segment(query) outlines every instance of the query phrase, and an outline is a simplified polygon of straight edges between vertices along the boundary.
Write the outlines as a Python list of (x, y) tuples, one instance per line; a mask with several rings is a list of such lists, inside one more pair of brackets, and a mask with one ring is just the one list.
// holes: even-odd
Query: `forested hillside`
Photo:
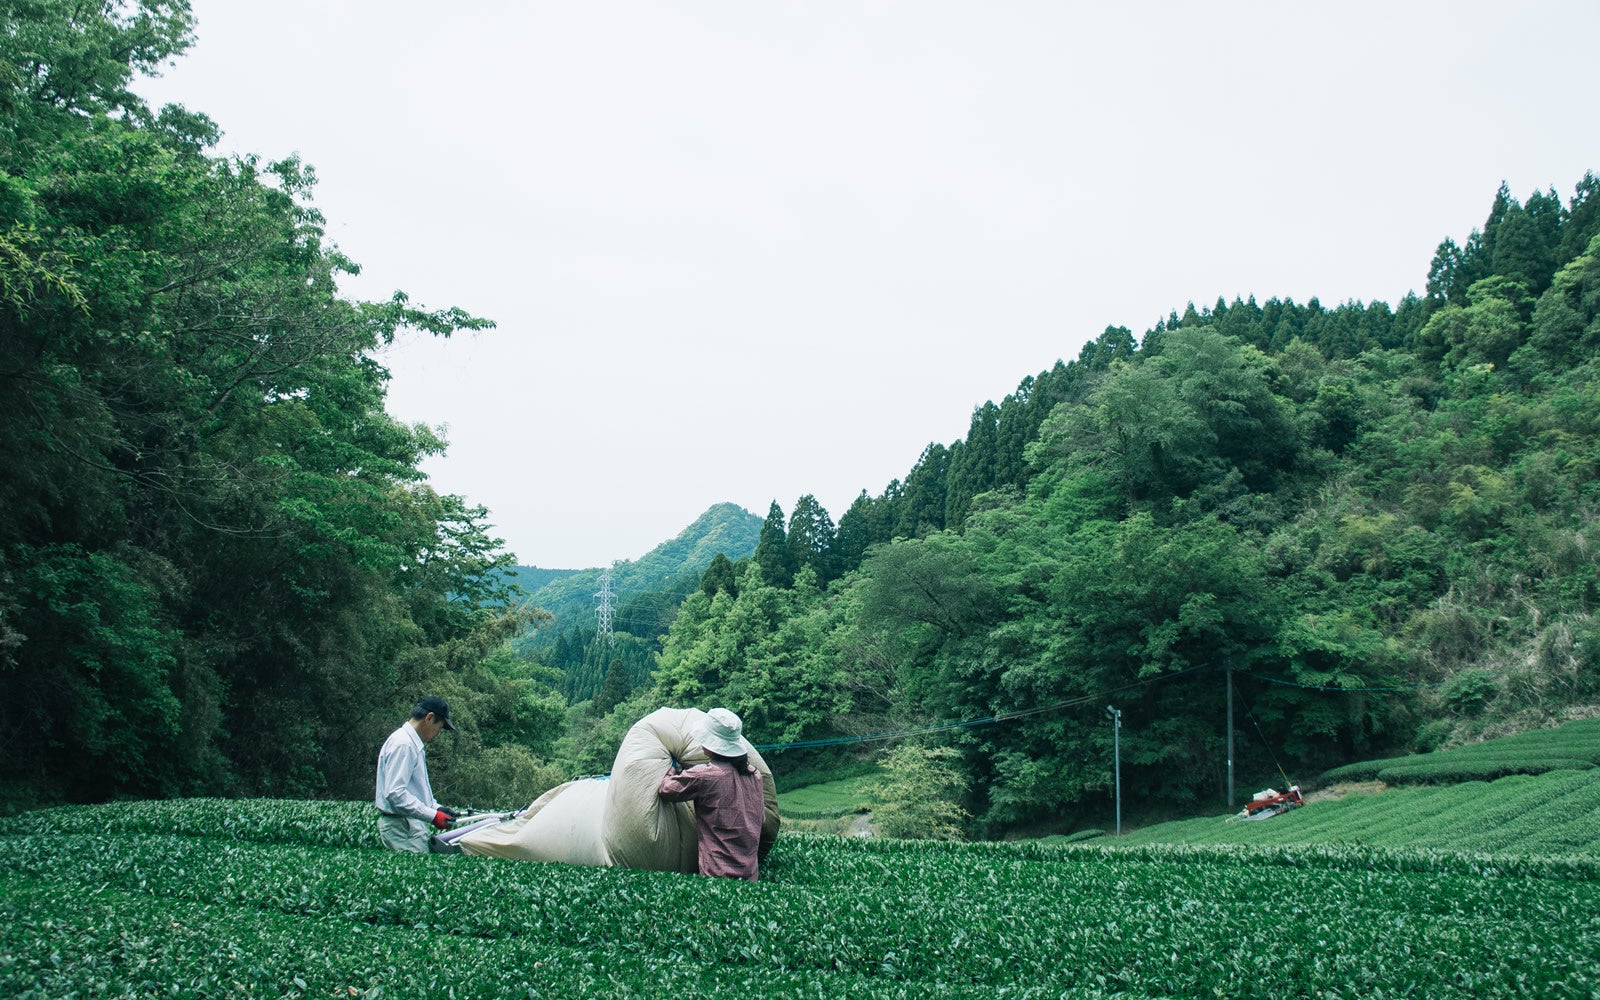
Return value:
[(530, 591), (529, 601), (552, 617), (542, 627), (519, 635), (515, 644), (521, 654), (535, 659), (558, 672), (557, 688), (570, 702), (598, 699), (594, 709), (603, 713), (653, 673), (661, 637), (668, 631), (684, 598), (699, 586), (702, 574), (714, 561), (744, 558), (754, 551), (763, 521), (736, 505), (727, 502), (715, 504), (671, 540), (665, 541), (637, 560), (622, 560), (609, 567), (609, 585), (612, 596), (612, 633), (609, 642), (597, 643), (597, 600), (603, 569), (573, 571)]
[[(1502, 186), (1482, 227), (1437, 248), (1423, 295), (1390, 305), (1237, 301), (1175, 313), (1138, 338), (1110, 327), (1074, 360), (1022, 381), (1015, 394), (977, 409), (965, 440), (929, 446), (909, 474), (876, 497), (863, 493), (834, 528), (804, 499), (787, 525), (775, 504), (753, 560), (714, 577), (686, 602), (665, 642), (656, 686), (627, 711), (649, 703), (730, 704), (758, 741), (777, 745), (950, 726), (927, 739), (955, 746), (975, 830), (995, 831), (1104, 813), (1113, 767), (1108, 703), (1120, 708), (1123, 792), (1131, 807), (1220, 806), (1225, 791), (1226, 671), (1233, 672), (1240, 781), (1278, 780), (1278, 765), (1306, 775), (1387, 749), (1425, 749), (1592, 712), (1600, 696), (1595, 523), (1600, 455), (1600, 180), (1586, 174), (1565, 205), (1552, 189), (1518, 201)], [(821, 765), (846, 747), (768, 751), (777, 768)]]
[(516, 801), (575, 771), (605, 768), (627, 723), (660, 704), (734, 707), (779, 774), (830, 767), (881, 742), (784, 749), (780, 744), (923, 732), (981, 834), (1106, 815), (1113, 736), (1106, 705), (1120, 708), (1123, 789), (1130, 808), (1220, 804), (1224, 789), (1225, 671), (1235, 683), (1241, 781), (1455, 743), (1593, 712), (1600, 699), (1596, 511), (1600, 457), (1600, 180), (1586, 174), (1571, 195), (1494, 193), (1486, 220), (1465, 238), (1418, 250), (1420, 293), (1391, 304), (1237, 300), (1176, 311), (1140, 336), (1116, 326), (975, 414), (963, 440), (930, 444), (905, 476), (832, 518), (809, 494), (755, 526), (749, 514), (618, 571), (618, 656), (567, 624), (598, 588), (594, 574), (572, 573), (544, 583), (554, 620), (518, 593), (487, 510), (430, 488), (418, 468), (444, 441), (387, 415), (381, 348), (403, 332), (440, 336), (493, 324), (460, 309), (342, 298), (337, 283), (357, 267), (327, 240), (305, 163), (216, 155), (217, 125), (195, 110), (145, 107), (127, 86), (191, 44), (183, 0), (126, 3), (9, 4), (0, 49), (0, 698), (16, 720), (0, 751), (7, 806), (136, 795), (237, 794), (364, 796), (378, 743), (422, 689), (448, 696), (462, 733), (429, 749), (435, 784), (457, 800)]
[(504, 576), (512, 583), (525, 592), (530, 594), (551, 583), (579, 571), (567, 569), (549, 569), (532, 566), (516, 565), (504, 570)]

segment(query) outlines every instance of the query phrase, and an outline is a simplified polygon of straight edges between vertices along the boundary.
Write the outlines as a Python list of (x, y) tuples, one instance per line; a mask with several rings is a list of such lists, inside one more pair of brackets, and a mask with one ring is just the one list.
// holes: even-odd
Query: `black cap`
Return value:
[(431, 712), (444, 729), (452, 731), (456, 729), (449, 717), (449, 705), (444, 699), (433, 695), (422, 697), (412, 709), (412, 718), (421, 719)]

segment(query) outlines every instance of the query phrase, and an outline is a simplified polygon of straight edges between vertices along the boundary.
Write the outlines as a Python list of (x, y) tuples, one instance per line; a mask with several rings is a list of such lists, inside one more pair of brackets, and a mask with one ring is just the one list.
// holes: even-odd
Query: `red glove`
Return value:
[(437, 810), (433, 819), (433, 825), (437, 828), (443, 830), (455, 822), (455, 817), (449, 813), (443, 810)]

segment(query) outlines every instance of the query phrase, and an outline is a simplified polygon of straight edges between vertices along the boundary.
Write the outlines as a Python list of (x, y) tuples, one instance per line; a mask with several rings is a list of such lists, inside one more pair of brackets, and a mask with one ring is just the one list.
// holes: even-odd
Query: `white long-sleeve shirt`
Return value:
[(427, 770), (423, 742), (413, 726), (408, 723), (402, 725), (388, 737), (379, 754), (376, 774), (375, 805), (379, 812), (416, 818), (426, 822), (432, 822), (438, 807), (432, 793)]

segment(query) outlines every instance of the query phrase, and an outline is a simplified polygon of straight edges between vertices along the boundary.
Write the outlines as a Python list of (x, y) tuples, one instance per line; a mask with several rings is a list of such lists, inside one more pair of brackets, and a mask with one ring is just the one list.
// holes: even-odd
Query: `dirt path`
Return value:
[(1306, 795), (1307, 802), (1334, 801), (1353, 795), (1378, 794), (1388, 790), (1389, 786), (1382, 781), (1372, 781), (1339, 783)]

